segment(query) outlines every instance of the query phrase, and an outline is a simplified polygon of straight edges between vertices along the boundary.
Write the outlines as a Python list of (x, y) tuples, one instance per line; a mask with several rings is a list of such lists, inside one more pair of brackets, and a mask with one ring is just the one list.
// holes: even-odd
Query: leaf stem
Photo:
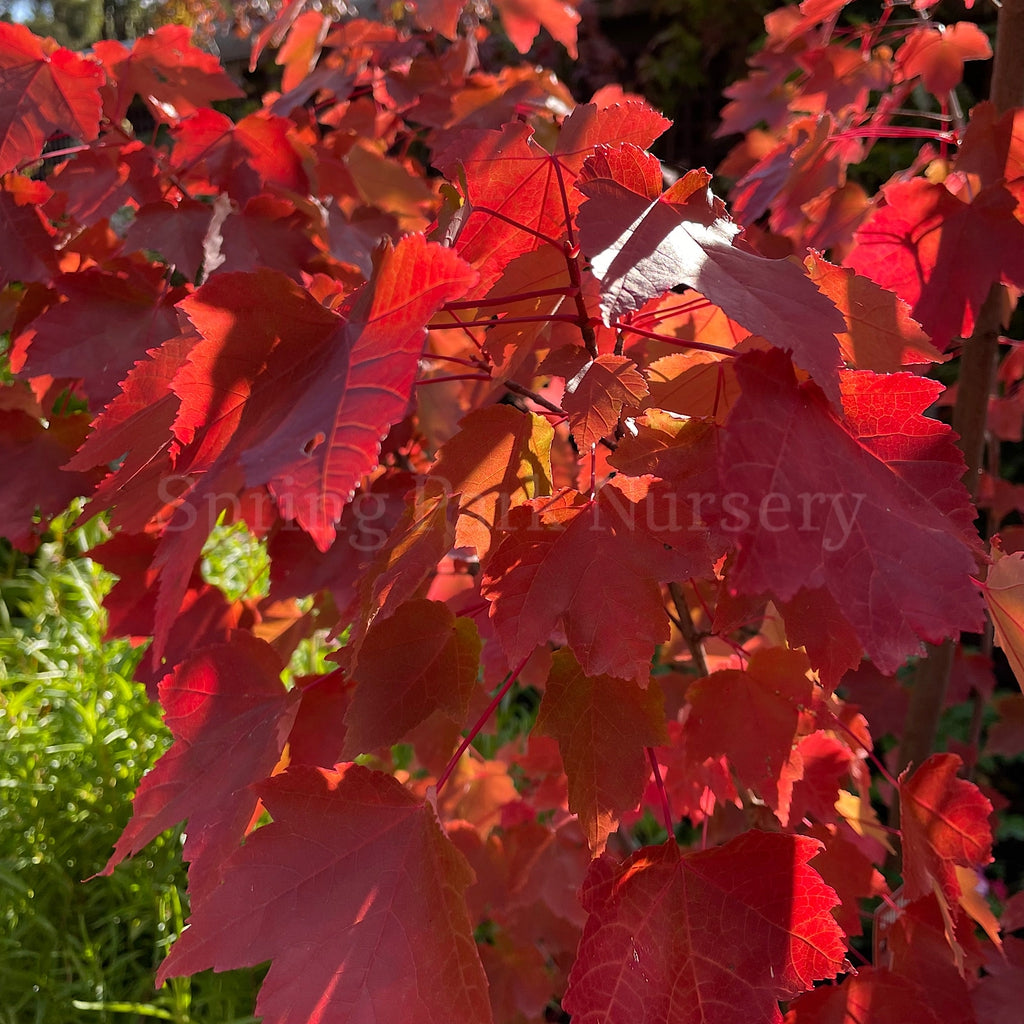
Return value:
[(620, 323), (615, 325), (619, 330), (632, 332), (638, 335), (679, 347), (709, 352), (729, 357), (737, 357), (736, 350), (701, 342), (687, 341), (671, 336), (637, 327), (629, 323)]
[(415, 386), (445, 382), (460, 381), (492, 381), (491, 375), (475, 374), (455, 374), (438, 377), (432, 377), (420, 379), (415, 381)]
[(504, 324), (528, 324), (554, 322), (562, 322), (574, 324), (579, 323), (579, 318), (571, 314), (537, 314), (539, 315), (490, 318), (467, 321), (458, 321), (452, 324), (432, 324), (430, 329), (450, 329), (457, 326), (466, 328), (498, 326)]
[(677, 582), (669, 582), (668, 589), (678, 616), (677, 623), (690, 651), (695, 666), (701, 677), (709, 675), (708, 667), (699, 636), (693, 624), (688, 604), (681, 585)]
[(698, 298), (693, 298), (672, 306), (636, 315), (631, 322), (635, 323), (640, 322), (655, 324), (660, 323), (677, 315), (712, 306), (711, 301), (702, 296)]
[(599, 355), (594, 327), (597, 322), (590, 316), (583, 294), (579, 247), (573, 243), (566, 243), (563, 250), (571, 283), (575, 291), (575, 300), (578, 313), (577, 321), (584, 343), (591, 358), (595, 358)]
[(572, 224), (572, 218), (561, 164), (556, 155), (551, 155), (550, 158), (554, 168), (561, 197), (565, 221), (566, 233), (570, 247), (575, 248), (576, 242)]
[(530, 400), (550, 412), (564, 418), (568, 418), (568, 413), (559, 406), (515, 381), (505, 381), (503, 385), (505, 388), (513, 393)]
[(487, 369), (480, 359), (466, 359), (466, 358), (434, 353), (428, 353), (423, 356), (423, 360), (427, 362), (434, 361), (442, 361), (449, 362), (475, 369), (483, 371)]
[(663, 819), (669, 838), (673, 840), (675, 835), (668, 795), (660, 769), (660, 765), (653, 747), (647, 747), (646, 751), (653, 770), (655, 784), (661, 800)]
[[(898, 792), (899, 784), (889, 771), (887, 767), (875, 753), (873, 749), (865, 749), (868, 756), (884, 779)], [(829, 710), (828, 714), (831, 721), (852, 738), (857, 747), (864, 747), (861, 741), (855, 734), (833, 711)]]
[(474, 206), (472, 211), (492, 216), (550, 245), (562, 250), (562, 243), (546, 234), (523, 224), (492, 208), (483, 206)]
[(531, 651), (518, 665), (511, 673), (471, 729), (449, 761), (435, 787), (435, 791), (439, 794), (462, 756), (498, 706), (505, 695), (521, 673), (533, 652)]
[(445, 303), (441, 308), (442, 311), (469, 309), (475, 309), (488, 306), (502, 306), (521, 301), (526, 301), (534, 299), (555, 296), (571, 297), (574, 288), (570, 286), (541, 289), (499, 296), (489, 297), (473, 300), (463, 300)]

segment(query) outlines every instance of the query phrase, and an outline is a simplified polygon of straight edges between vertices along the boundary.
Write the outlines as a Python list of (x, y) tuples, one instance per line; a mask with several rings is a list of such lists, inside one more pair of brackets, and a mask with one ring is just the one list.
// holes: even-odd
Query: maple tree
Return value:
[[(845, 19), (845, 0), (806, 0), (771, 13), (748, 79), (730, 87), (721, 132), (741, 136), (720, 171), (734, 182), (726, 206), (703, 169), (670, 176), (650, 150), (669, 123), (642, 99), (610, 86), (583, 102), (533, 64), (481, 65), (486, 29), (459, 0), (413, 3), (392, 22), (340, 18), (289, 0), (253, 42), (276, 50), (282, 88), (243, 109), (237, 84), (177, 26), (78, 56), (20, 26), (0, 23), (0, 315), (8, 365), (0, 395), (0, 531), (26, 552), (75, 497), (111, 531), (93, 555), (120, 578), (105, 600), (111, 633), (150, 643), (138, 677), (162, 706), (174, 743), (142, 784), (105, 873), (168, 827), (185, 822), (191, 916), (157, 978), (271, 962), (255, 1011), (269, 1024), (398, 1020), (427, 1024), (544, 1021), (662, 1024), (1009, 1021), (1023, 981), (1020, 896), (984, 874), (992, 861), (994, 792), (976, 770), (984, 753), (1020, 752), (1021, 697), (994, 696), (993, 637), (1024, 681), (1024, 497), (998, 473), (998, 442), (1022, 439), (1022, 343), (1002, 336), (1024, 282), (1024, 2), (1002, 2), (990, 99), (961, 111), (963, 64), (992, 57), (989, 39), (973, 22), (939, 25), (931, 2), (881, 4), (874, 22)], [(233, 599), (203, 578), (203, 549), (217, 524), (243, 524), (270, 558), (267, 593)], [(559, 0), (495, 0), (509, 40), (524, 54), (542, 29), (575, 55), (577, 11)], [(911, 165), (871, 192), (857, 171), (885, 138), (913, 141)], [(300, 642), (320, 630), (335, 638), (330, 670), (292, 680), (283, 670)], [(938, 715), (956, 700), (974, 702), (973, 732), (953, 751), (937, 750)], [(497, 742), (496, 713), (514, 701), (537, 711)], [(131, 117), (142, 106), (158, 126), (151, 139), (137, 136)], [(953, 399), (935, 378), (955, 358), (960, 369)], [(953, 401), (952, 428), (934, 409)]]

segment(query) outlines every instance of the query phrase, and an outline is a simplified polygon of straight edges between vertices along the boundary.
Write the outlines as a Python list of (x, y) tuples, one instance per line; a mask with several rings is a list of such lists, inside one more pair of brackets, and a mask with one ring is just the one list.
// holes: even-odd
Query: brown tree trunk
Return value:
[[(973, 499), (977, 497), (986, 446), (986, 424), (989, 399), (994, 390), (998, 360), (998, 341), (1012, 311), (1007, 291), (999, 282), (994, 282), (978, 315), (972, 336), (964, 341), (953, 420), (967, 468), (964, 480)], [(911, 764), (919, 765), (932, 751), (953, 661), (953, 641), (929, 649), (929, 656), (919, 663), (915, 676), (899, 756), (900, 770)], [(990, 98), (1000, 113), (1024, 104), (1024, 0), (1003, 0), (998, 19)]]

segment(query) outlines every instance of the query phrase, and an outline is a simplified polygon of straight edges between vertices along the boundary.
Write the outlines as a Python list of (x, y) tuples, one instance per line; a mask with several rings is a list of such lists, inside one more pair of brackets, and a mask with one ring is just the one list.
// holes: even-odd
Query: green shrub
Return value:
[(79, 1024), (83, 1021), (118, 1022), (158, 1019), (209, 1024), (250, 1021), (257, 980), (255, 973), (178, 979), (156, 993), (152, 975), (188, 914), (183, 902), (186, 877), (180, 859), (180, 832), (164, 836), (109, 877), (86, 879), (102, 869), (130, 812), (130, 795), (169, 742), (157, 709), (130, 677), (141, 652), (125, 641), (103, 642), (104, 616), (100, 601), (111, 579), (82, 553), (100, 538), (101, 525), (71, 531), (58, 519), (48, 540), (29, 558), (0, 540), (0, 805), (0, 1024)]

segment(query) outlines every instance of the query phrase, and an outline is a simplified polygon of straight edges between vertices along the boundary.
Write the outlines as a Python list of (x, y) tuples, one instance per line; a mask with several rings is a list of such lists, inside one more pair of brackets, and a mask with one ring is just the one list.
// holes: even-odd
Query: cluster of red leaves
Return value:
[[(924, 644), (983, 627), (982, 550), (953, 432), (925, 414), (942, 389), (920, 373), (968, 329), (991, 282), (1024, 285), (1019, 118), (977, 107), (953, 159), (869, 197), (845, 175), (912, 88), (948, 94), (964, 60), (987, 54), (971, 27), (921, 25), (895, 46), (830, 41), (843, 2), (808, 2), (776, 12), (750, 80), (735, 87), (723, 131), (749, 131), (727, 165), (737, 178), (732, 217), (698, 170), (668, 185), (649, 148), (668, 123), (640, 100), (609, 88), (579, 106), (551, 75), (529, 66), (484, 71), (458, 2), (415, 3), (410, 27), (330, 19), (291, 0), (256, 45), (277, 44), (283, 90), (237, 121), (210, 108), (240, 91), (179, 27), (79, 57), (16, 26), (0, 25), (0, 260), (0, 316), (13, 376), (0, 393), (7, 468), (0, 476), (0, 530), (24, 549), (76, 495), (113, 530), (94, 556), (121, 578), (106, 600), (111, 634), (153, 639), (141, 676), (162, 705), (175, 743), (143, 782), (106, 872), (168, 827), (185, 820), (192, 916), (158, 978), (272, 961), (256, 1010), (270, 1024), (396, 1020), (425, 1024), (541, 1022), (555, 998), (578, 1024), (780, 1021), (876, 1024), (1011, 1019), (1024, 968), (976, 887), (991, 856), (990, 803), (946, 753), (889, 782), (900, 814), (903, 886), (892, 892), (880, 872), (893, 848), (872, 807), (872, 735), (900, 729), (848, 700), (889, 707), (901, 694), (891, 675)], [(271, 558), (268, 596), (232, 601), (202, 578), (199, 556), (216, 521), (246, 523)], [(468, 745), (516, 683), (543, 694), (532, 731), (487, 761)], [(525, 50), (541, 25), (572, 50), (575, 16), (563, 3), (497, 2), (512, 41)], [(347, 636), (334, 671), (284, 686), (281, 672), (300, 641), (321, 626)], [(1023, 603), (1018, 555), (997, 564), (984, 591), (1011, 652)], [(699, 849), (636, 845), (628, 826), (640, 807), (700, 828)], [(865, 900), (880, 901), (873, 965), (853, 973), (845, 958)], [(152, 143), (137, 137), (128, 116), (143, 105), (158, 127)]]

